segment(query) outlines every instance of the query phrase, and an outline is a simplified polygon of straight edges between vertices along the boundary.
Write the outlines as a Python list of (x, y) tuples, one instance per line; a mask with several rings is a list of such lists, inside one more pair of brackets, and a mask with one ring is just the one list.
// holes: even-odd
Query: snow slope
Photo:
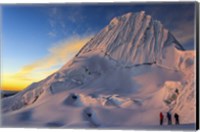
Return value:
[[(34, 83), (21, 92), (11, 97), (6, 98), (2, 100), (2, 107), (3, 115), (2, 126), (32, 127), (82, 127), (133, 128), (147, 126), (155, 126), (159, 124), (159, 113), (162, 111), (165, 115), (167, 111), (176, 112), (180, 114), (180, 121), (182, 124), (195, 123), (195, 76), (194, 72), (195, 60), (195, 56), (194, 51), (185, 51), (181, 45), (173, 36), (159, 21), (154, 20), (143, 12), (129, 13), (115, 18), (103, 29), (87, 43), (77, 54), (74, 58), (67, 63), (59, 70), (40, 82)], [(177, 88), (179, 93), (174, 92)]]

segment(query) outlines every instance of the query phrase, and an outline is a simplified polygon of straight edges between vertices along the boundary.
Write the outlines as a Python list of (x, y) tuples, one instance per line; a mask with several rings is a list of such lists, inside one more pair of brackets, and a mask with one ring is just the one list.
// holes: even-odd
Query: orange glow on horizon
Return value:
[(3, 74), (1, 82), (2, 82), (1, 89), (1, 90), (12, 91), (20, 91), (24, 89), (29, 85), (33, 82), (32, 81), (27, 79), (27, 80), (21, 78), (16, 76), (17, 75), (12, 74), (14, 75), (10, 74)]
[(8, 91), (20, 91), (24, 90), (27, 86), (23, 87), (9, 86), (4, 86), (0, 88), (0, 90), (2, 90), (5, 91), (3, 90)]
[(55, 66), (56, 66), (65, 64), (68, 60), (84, 46), (84, 44), (88, 42), (91, 38), (91, 36), (86, 37), (81, 39), (79, 38), (74, 38), (70, 40), (61, 41), (54, 46), (49, 49), (49, 54), (46, 56), (42, 58), (24, 66), (16, 73), (9, 73), (2, 74), (1, 79), (1, 90), (15, 91), (19, 91), (24, 89), (26, 88), (34, 82), (37, 82), (45, 78), (53, 73), (58, 70), (58, 66), (56, 69)]

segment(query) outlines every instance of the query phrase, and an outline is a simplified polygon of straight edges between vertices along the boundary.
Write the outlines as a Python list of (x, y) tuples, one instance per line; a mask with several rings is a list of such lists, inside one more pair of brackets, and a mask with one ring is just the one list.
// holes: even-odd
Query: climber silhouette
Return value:
[(50, 88), (50, 93), (53, 94), (54, 94), (52, 86), (50, 86), (49, 90)]
[(72, 99), (76, 100), (78, 97), (76, 95), (72, 95)]
[(163, 125), (163, 121), (164, 117), (161, 111), (160, 114), (160, 125)]
[(179, 123), (179, 116), (176, 112), (174, 115), (175, 120), (175, 124), (178, 125)]
[(172, 113), (168, 112), (167, 113), (168, 125), (171, 125), (172, 123), (171, 114)]
[(177, 89), (174, 91), (178, 94), (179, 94), (179, 90)]

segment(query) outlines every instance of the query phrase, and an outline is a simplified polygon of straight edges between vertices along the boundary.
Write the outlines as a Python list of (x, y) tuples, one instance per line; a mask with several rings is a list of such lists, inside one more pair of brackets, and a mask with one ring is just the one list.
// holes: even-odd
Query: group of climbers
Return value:
[[(172, 116), (169, 110), (166, 114), (167, 119), (168, 123), (168, 125), (172, 125)], [(178, 125), (179, 125), (179, 115), (176, 113), (174, 113), (175, 124)], [(164, 117), (163, 113), (161, 111), (160, 113), (160, 125), (163, 125)], [(178, 95), (179, 95), (179, 91), (176, 87), (175, 93)]]
[[(168, 111), (166, 116), (168, 121), (168, 125), (172, 125), (172, 117), (170, 111), (169, 113)], [(176, 113), (174, 113), (175, 124), (178, 125), (179, 125), (179, 115)], [(163, 125), (164, 117), (163, 113), (161, 111), (160, 113), (160, 125)]]

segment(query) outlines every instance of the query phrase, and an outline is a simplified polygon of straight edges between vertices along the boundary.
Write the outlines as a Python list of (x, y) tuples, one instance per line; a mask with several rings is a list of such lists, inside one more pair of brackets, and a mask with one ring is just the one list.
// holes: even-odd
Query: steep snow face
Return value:
[(181, 115), (185, 115), (181, 117), (182, 122), (187, 123), (185, 122), (190, 123), (194, 122), (194, 121), (196, 117), (195, 112), (196, 114), (196, 77), (195, 73), (196, 73), (195, 69), (196, 69), (195, 65), (195, 61), (194, 59), (196, 55), (195, 54), (193, 51), (189, 51), (185, 52), (179, 52), (181, 60), (179, 64), (180, 68), (183, 72), (184, 73), (182, 85), (182, 90), (177, 98), (172, 111), (175, 112), (179, 113)]
[(134, 127), (144, 125), (155, 125), (159, 124), (159, 114), (161, 111), (165, 114), (169, 111), (179, 113), (181, 123), (195, 123), (195, 76), (194, 72), (195, 60), (195, 56), (194, 51), (184, 51), (182, 47), (168, 30), (164, 28), (160, 22), (154, 20), (143, 12), (134, 13), (130, 13), (115, 18), (101, 31), (84, 46), (75, 57), (66, 64), (59, 70), (42, 81), (32, 84), (23, 91), (11, 97), (6, 98), (2, 100), (3, 121), (3, 125), (8, 126), (67, 127)]
[(168, 30), (164, 28), (162, 24), (158, 21), (152, 19), (150, 15), (145, 15), (144, 11), (135, 14), (131, 13), (125, 14), (125, 15), (113, 18), (109, 25), (102, 30), (84, 46), (81, 50), (76, 56), (80, 56), (86, 53), (96, 51), (101, 51), (105, 53), (110, 55), (113, 59), (117, 60), (124, 64), (129, 65), (147, 63), (162, 63), (162, 59), (166, 58), (165, 57), (166, 51), (167, 48), (172, 47), (183, 51), (183, 48)]

